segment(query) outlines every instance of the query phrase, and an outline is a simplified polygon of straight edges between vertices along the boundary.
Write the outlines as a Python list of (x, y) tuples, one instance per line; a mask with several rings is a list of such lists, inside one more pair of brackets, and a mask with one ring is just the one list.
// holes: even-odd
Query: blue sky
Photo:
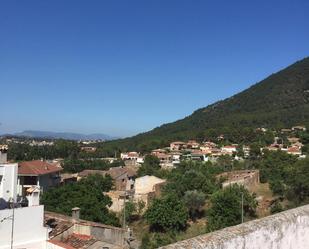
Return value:
[(184, 117), (191, 114), (194, 110), (230, 96), (242, 90), (290, 64), (309, 55), (309, 1), (305, 0), (214, 1), (176, 0), (137, 1), (133, 0), (113, 1), (90, 1), (64, 0), (40, 1), (0, 1), (0, 123), (0, 133), (20, 131), (27, 129), (89, 133), (105, 133), (116, 136), (129, 136)]

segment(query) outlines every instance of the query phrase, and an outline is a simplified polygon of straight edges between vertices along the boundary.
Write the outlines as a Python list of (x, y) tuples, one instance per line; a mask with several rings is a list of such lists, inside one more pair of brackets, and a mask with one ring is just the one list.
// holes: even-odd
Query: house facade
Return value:
[(52, 187), (60, 185), (61, 178), (60, 175), (62, 168), (55, 164), (40, 160), (35, 160), (33, 161), (28, 161), (22, 162), (18, 164), (18, 194), (22, 196), (26, 194), (27, 189), (35, 186), (39, 186), (41, 192), (45, 191)]
[(138, 202), (139, 201), (143, 201), (147, 207), (149, 206), (150, 202), (153, 198), (157, 197), (161, 194), (161, 190), (162, 186), (166, 183), (166, 180), (153, 176), (152, 176), (147, 175), (142, 177), (136, 178), (135, 182), (134, 193), (134, 201)]
[(33, 188), (24, 195), (28, 200), (27, 206), (23, 206), (18, 202), (19, 198), (17, 192), (18, 189), (17, 182), (18, 163), (9, 163), (1, 161), (0, 166), (0, 198), (1, 202), (0, 209), (0, 249), (21, 248), (45, 249), (48, 238), (48, 229), (43, 226), (43, 219), (44, 207), (39, 204), (39, 192), (37, 188)]
[(183, 142), (179, 141), (175, 141), (175, 142), (170, 143), (170, 150), (173, 151), (179, 151), (186, 148), (187, 146), (187, 144)]

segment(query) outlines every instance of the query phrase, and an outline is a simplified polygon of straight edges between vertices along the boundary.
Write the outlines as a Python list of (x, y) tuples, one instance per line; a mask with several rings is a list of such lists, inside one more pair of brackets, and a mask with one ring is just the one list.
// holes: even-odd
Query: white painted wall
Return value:
[(150, 176), (146, 175), (147, 176), (140, 177), (135, 179), (135, 194), (146, 194), (154, 191), (154, 186), (157, 184), (165, 182), (165, 180), (154, 176)]
[(30, 194), (25, 197), (28, 199), (28, 205), (29, 207), (34, 206), (38, 206), (40, 203), (40, 189), (38, 188)]
[[(46, 241), (48, 238), (48, 232), (47, 228), (43, 226), (44, 207), (42, 206), (36, 206), (20, 208), (17, 208), (13, 211), (15, 212), (14, 225), (14, 248), (25, 248), (40, 249), (46, 247)], [(0, 249), (6, 249), (10, 248), (11, 239), (12, 219), (6, 219), (2, 222), (0, 222)], [(12, 209), (5, 209), (0, 211), (0, 221), (8, 217), (12, 216)]]
[(4, 203), (7, 202), (11, 199), (15, 200), (16, 202), (17, 182), (17, 176), (18, 164), (13, 163), (15, 164), (0, 164), (0, 209), (7, 205)]
[(228, 228), (215, 232), (203, 235), (163, 247), (167, 249), (182, 249), (186, 248), (213, 249), (309, 249), (309, 205), (307, 205), (302, 207), (290, 210), (258, 220), (247, 222), (243, 224)]
[(46, 244), (46, 248), (49, 249), (64, 249), (65, 247), (64, 245), (62, 248), (61, 243), (57, 242), (60, 244), (57, 244), (53, 241), (48, 241)]

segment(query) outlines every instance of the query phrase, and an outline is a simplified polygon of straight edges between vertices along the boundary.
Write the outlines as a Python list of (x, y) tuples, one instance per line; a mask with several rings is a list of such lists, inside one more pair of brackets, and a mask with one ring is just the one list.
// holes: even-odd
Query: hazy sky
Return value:
[(309, 0), (290, 0), (222, 1), (168, 0), (78, 1), (74, 0), (24, 1), (10, 1), (0, 1), (0, 124), (0, 133), (19, 131), (28, 129), (90, 133), (106, 133), (111, 135), (126, 136), (151, 129), (163, 123), (174, 121), (190, 114), (196, 109), (234, 94), (292, 63), (309, 55)]

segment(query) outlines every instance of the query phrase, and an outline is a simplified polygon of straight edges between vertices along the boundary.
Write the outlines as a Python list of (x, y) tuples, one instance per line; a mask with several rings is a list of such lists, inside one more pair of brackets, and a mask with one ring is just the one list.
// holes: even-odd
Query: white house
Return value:
[(232, 154), (237, 152), (237, 146), (233, 145), (225, 145), (227, 146), (223, 146), (221, 149), (221, 150), (223, 153), (232, 155)]
[(35, 190), (35, 189), (27, 194), (28, 203), (29, 203), (27, 207), (21, 207), (17, 201), (17, 178), (18, 164), (12, 164), (4, 162), (0, 162), (0, 198), (1, 202), (0, 215), (0, 249), (19, 248), (45, 249), (48, 238), (48, 229), (43, 226), (44, 207), (39, 204), (39, 191)]
[(139, 157), (139, 153), (137, 152), (130, 152), (126, 153), (121, 153), (121, 156), (120, 156), (122, 160), (134, 160), (136, 161)]
[(183, 142), (179, 141), (175, 141), (175, 142), (170, 143), (170, 150), (173, 151), (178, 151), (183, 149), (187, 147), (186, 146), (187, 144)]
[(150, 200), (160, 195), (161, 191), (161, 187), (165, 184), (166, 180), (158, 178), (158, 177), (146, 175), (147, 176), (140, 177), (135, 179), (135, 183), (134, 190), (135, 190), (134, 195), (134, 199), (136, 202), (141, 201), (145, 202), (146, 208), (149, 204)]

